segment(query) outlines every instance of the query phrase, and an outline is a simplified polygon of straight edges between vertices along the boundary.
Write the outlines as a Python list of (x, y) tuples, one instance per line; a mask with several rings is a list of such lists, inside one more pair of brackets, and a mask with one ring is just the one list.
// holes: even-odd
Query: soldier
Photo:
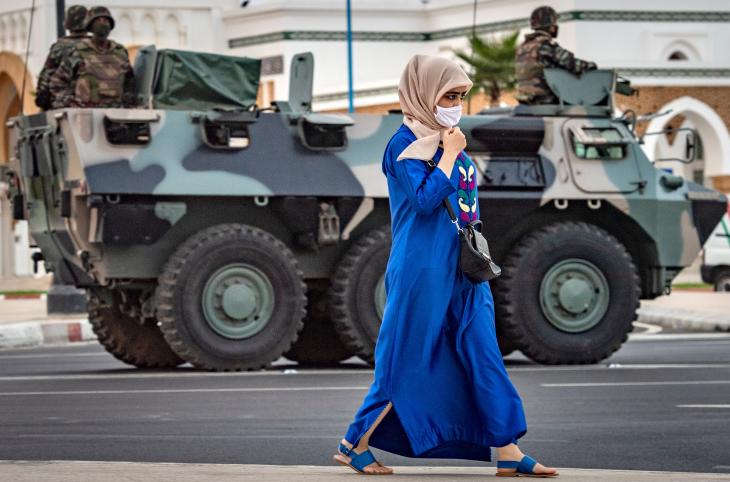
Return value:
[(85, 18), (87, 11), (86, 7), (79, 5), (73, 5), (66, 10), (66, 14), (64, 20), (64, 27), (71, 33), (59, 39), (52, 45), (42, 70), (39, 76), (36, 91), (35, 104), (43, 110), (50, 109), (54, 100), (51, 95), (49, 82), (53, 74), (59, 66), (63, 58), (67, 57), (69, 53), (77, 43), (89, 36), (85, 28)]
[(129, 107), (135, 104), (133, 90), (134, 76), (126, 49), (121, 45), (109, 39), (108, 35), (114, 27), (114, 21), (107, 7), (96, 6), (89, 9), (85, 19), (85, 28), (93, 34), (91, 38), (82, 39), (71, 51), (51, 78), (51, 92), (55, 96), (53, 108), (74, 107)]
[(531, 14), (530, 23), (534, 31), (526, 36), (525, 40), (516, 53), (516, 75), (518, 90), (517, 100), (525, 104), (557, 104), (558, 100), (547, 84), (544, 77), (544, 68), (562, 68), (574, 74), (596, 69), (596, 64), (575, 58), (574, 54), (558, 45), (555, 39), (558, 34), (558, 14), (554, 9), (548, 6), (543, 6), (535, 9)]

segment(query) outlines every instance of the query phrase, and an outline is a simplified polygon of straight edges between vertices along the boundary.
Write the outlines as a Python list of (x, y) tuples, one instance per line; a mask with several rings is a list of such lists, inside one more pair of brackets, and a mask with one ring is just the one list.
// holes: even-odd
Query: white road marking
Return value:
[(25, 359), (32, 359), (37, 358), (41, 359), (46, 358), (65, 358), (88, 357), (111, 357), (110, 353), (102, 352), (97, 353), (62, 353), (30, 354), (6, 355), (0, 355), (0, 360)]
[(573, 366), (558, 366), (544, 367), (540, 366), (532, 367), (519, 367), (507, 368), (508, 372), (535, 371), (586, 371), (609, 370), (620, 370), (624, 369), (628, 370), (663, 369), (701, 369), (722, 368), (726, 369), (730, 368), (730, 363), (720, 364), (622, 364), (610, 363), (612, 364)]
[(322, 391), (336, 391), (367, 390), (370, 386), (357, 386), (325, 387), (273, 387), (251, 388), (209, 388), (187, 389), (168, 389), (132, 390), (86, 390), (64, 391), (36, 391), (14, 392), (0, 392), (0, 397), (23, 396), (42, 396), (65, 395), (108, 395), (131, 394), (162, 394), (185, 393), (227, 393), (250, 392), (289, 392)]
[(725, 408), (730, 409), (730, 404), (684, 404), (680, 405), (677, 405), (678, 408)]
[[(139, 380), (150, 379), (177, 378), (204, 378), (227, 377), (231, 378), (252, 377), (295, 377), (302, 376), (363, 375), (370, 376), (374, 373), (370, 368), (363, 367), (349, 369), (297, 370), (297, 374), (284, 373), (285, 369), (253, 372), (216, 372), (194, 371), (190, 369), (182, 369), (177, 371), (153, 373), (145, 372), (137, 372), (132, 369), (121, 372), (109, 371), (108, 373), (80, 374), (68, 375), (64, 374), (52, 375), (20, 375), (0, 376), (0, 382), (95, 380), (105, 380), (114, 381), (124, 379), (135, 379)], [(730, 369), (730, 363), (725, 364), (623, 364), (572, 366), (547, 366), (507, 367), (508, 372), (562, 372), (614, 370), (650, 370), (673, 369)]]
[(710, 340), (723, 339), (730, 339), (730, 333), (702, 332), (704, 333), (668, 333), (646, 334), (629, 334), (629, 341), (670, 341), (687, 340), (706, 339)]
[(663, 327), (657, 325), (635, 321), (633, 324), (636, 327), (645, 329), (646, 331), (645, 333), (641, 333), (641, 335), (647, 335), (659, 333), (663, 330)]
[(134, 371), (130, 369), (120, 373), (112, 371), (103, 374), (51, 375), (5, 376), (0, 376), (0, 382), (30, 381), (77, 380), (102, 380), (137, 379), (184, 378), (206, 378), (227, 377), (232, 378), (270, 376), (286, 377), (309, 376), (327, 376), (337, 374), (346, 374), (351, 375), (364, 374), (371, 375), (373, 370), (364, 367), (360, 369), (317, 370), (310, 372), (302, 369), (295, 374), (284, 373), (280, 371), (238, 372), (221, 372), (189, 371), (182, 370), (171, 372), (147, 373)]
[(551, 383), (541, 384), (542, 387), (559, 388), (586, 387), (599, 387), (622, 386), (664, 386), (687, 385), (702, 385), (725, 384), (730, 384), (730, 380), (697, 380), (693, 381), (656, 381), (634, 382), (604, 382), (582, 383)]

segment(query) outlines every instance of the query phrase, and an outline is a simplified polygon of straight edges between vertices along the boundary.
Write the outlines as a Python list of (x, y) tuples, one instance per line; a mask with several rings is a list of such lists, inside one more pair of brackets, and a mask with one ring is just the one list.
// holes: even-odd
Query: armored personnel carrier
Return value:
[[(390, 247), (388, 195), (380, 158), (389, 138), (402, 122), (402, 115), (336, 115), (311, 112), (313, 58), (309, 53), (293, 56), (289, 100), (263, 110), (254, 106), (261, 64), (256, 60), (151, 48), (140, 51), (135, 66), (141, 109), (63, 109), (13, 119), (10, 125), (15, 148), (9, 180), (16, 219), (28, 219), (32, 235), (44, 254), (46, 269), (69, 272), (67, 281), (87, 290), (89, 317), (101, 344), (117, 358), (139, 367), (175, 366), (185, 362), (209, 370), (259, 369), (282, 355), (301, 362), (333, 363), (355, 354), (371, 362), (386, 297), (383, 278)], [(540, 364), (593, 363), (608, 357), (627, 339), (640, 301), (666, 293), (674, 276), (691, 262), (727, 208), (724, 195), (655, 168), (640, 148), (631, 117), (612, 118), (617, 81), (614, 71), (596, 71), (576, 78), (560, 71), (546, 74), (561, 104), (488, 111), (463, 118), (460, 124), (478, 168), (479, 198), (486, 234), (503, 275), (493, 283), (499, 339), (503, 354), (517, 349)]]

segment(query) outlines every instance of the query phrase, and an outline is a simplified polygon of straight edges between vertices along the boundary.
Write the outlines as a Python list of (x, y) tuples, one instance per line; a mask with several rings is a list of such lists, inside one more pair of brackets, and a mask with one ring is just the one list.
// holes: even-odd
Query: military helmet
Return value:
[(89, 9), (86, 14), (85, 21), (85, 28), (88, 29), (95, 18), (107, 17), (109, 20), (111, 25), (111, 29), (114, 29), (115, 24), (114, 20), (108, 8), (101, 6), (94, 6)]
[(532, 11), (530, 19), (531, 28), (536, 29), (545, 29), (557, 24), (559, 16), (553, 8), (549, 6), (541, 6)]
[(85, 30), (85, 19), (87, 12), (87, 8), (81, 5), (71, 5), (66, 11), (64, 19), (64, 28), (70, 31), (80, 31)]

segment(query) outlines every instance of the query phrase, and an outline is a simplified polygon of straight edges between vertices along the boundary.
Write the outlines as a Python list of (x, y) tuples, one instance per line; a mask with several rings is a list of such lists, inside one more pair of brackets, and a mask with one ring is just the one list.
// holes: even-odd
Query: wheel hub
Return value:
[(268, 278), (263, 272), (251, 265), (240, 263), (223, 266), (210, 277), (203, 290), (202, 303), (203, 313), (208, 324), (217, 334), (230, 339), (245, 339), (253, 336), (262, 330), (268, 322), (274, 310), (274, 289)]
[(543, 278), (540, 289), (540, 300), (543, 313), (551, 324), (560, 330), (572, 333), (579, 333), (589, 330), (599, 323), (607, 311), (610, 298), (610, 293), (607, 280), (599, 268), (588, 261), (576, 258), (562, 261), (550, 268)]
[(225, 289), (222, 298), (222, 308), (225, 314), (231, 318), (238, 320), (242, 320), (247, 318), (252, 315), (256, 308), (256, 295), (250, 287), (244, 284), (235, 284)]
[(559, 289), (558, 296), (558, 300), (561, 307), (573, 314), (578, 314), (588, 309), (593, 298), (593, 292), (589, 283), (582, 279), (568, 279)]

